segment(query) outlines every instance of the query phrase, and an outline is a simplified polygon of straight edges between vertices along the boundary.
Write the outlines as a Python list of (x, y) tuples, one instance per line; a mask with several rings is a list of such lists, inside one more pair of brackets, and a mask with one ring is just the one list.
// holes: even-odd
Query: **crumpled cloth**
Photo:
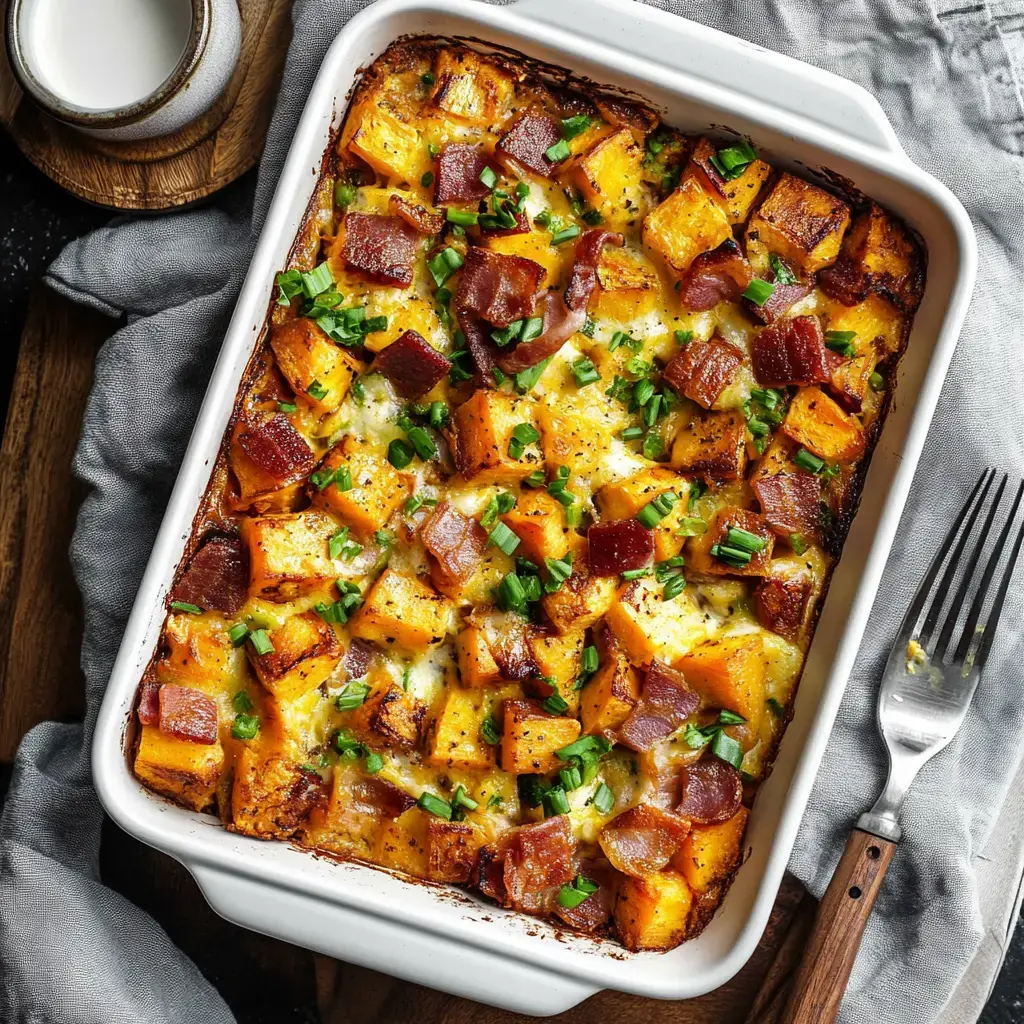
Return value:
[[(226, 1003), (151, 918), (99, 882), (98, 857), (102, 812), (90, 783), (89, 746), (95, 717), (126, 620), (207, 380), (302, 106), (329, 41), (363, 2), (307, 0), (295, 4), (295, 34), (263, 158), (251, 217), (212, 209), (120, 223), (71, 244), (51, 267), (47, 281), (63, 295), (128, 320), (101, 350), (73, 470), (90, 488), (73, 538), (72, 561), (85, 606), (84, 664), (89, 709), (82, 725), (44, 723), (28, 733), (20, 747), (0, 829), (0, 1017), (6, 1022), (69, 1024), (232, 1021)], [(873, 726), (877, 682), (890, 641), (937, 539), (986, 462), (1024, 474), (1019, 414), (1024, 387), (1021, 335), (1024, 268), (1024, 116), (1018, 76), (1024, 63), (1024, 0), (971, 5), (941, 0), (698, 0), (691, 4), (652, 0), (657, 5), (846, 76), (877, 95), (911, 159), (950, 185), (972, 216), (980, 247), (979, 282), (866, 636), (792, 857), (791, 868), (815, 895), (824, 890), (852, 823), (884, 782), (885, 756)], [(977, 859), (1018, 765), (1024, 712), (1024, 669), (1017, 653), (1024, 589), (1018, 580), (969, 719), (949, 748), (921, 772), (903, 814), (905, 835), (871, 919), (841, 1013), (841, 1021), (880, 1024), (935, 1021), (982, 941)]]

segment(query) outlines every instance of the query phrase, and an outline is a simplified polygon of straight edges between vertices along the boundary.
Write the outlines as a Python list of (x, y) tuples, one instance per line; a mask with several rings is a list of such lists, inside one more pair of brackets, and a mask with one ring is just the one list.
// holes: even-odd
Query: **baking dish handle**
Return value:
[[(296, 889), (287, 891), (247, 876), (202, 862), (185, 861), (211, 907), (224, 918), (239, 925), (354, 964), (384, 972), (424, 986), (528, 1015), (545, 1016), (563, 1012), (600, 990), (570, 978), (471, 946), (440, 934), (425, 932), (380, 916), (307, 895)], [(312, 946), (310, 936), (315, 935), (318, 941)]]
[(616, 50), (632, 53), (637, 59), (658, 64), (742, 98), (748, 104), (784, 111), (791, 117), (811, 123), (895, 155), (903, 155), (902, 148), (878, 101), (868, 91), (844, 78), (635, 0), (516, 0), (511, 9), (531, 22), (541, 22), (578, 38), (582, 36), (603, 47), (611, 39)]

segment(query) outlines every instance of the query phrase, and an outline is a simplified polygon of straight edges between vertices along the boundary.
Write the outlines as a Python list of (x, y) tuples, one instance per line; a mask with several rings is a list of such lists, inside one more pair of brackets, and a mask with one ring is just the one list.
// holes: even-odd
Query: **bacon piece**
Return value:
[(744, 306), (751, 315), (765, 324), (772, 324), (778, 320), (796, 303), (807, 296), (813, 290), (814, 284), (813, 280), (807, 281), (797, 281), (791, 284), (775, 284), (771, 296), (760, 306), (748, 300), (744, 300)]
[(734, 239), (728, 239), (715, 249), (697, 256), (680, 281), (679, 296), (683, 308), (693, 311), (704, 311), (712, 308), (721, 301), (735, 299), (745, 290), (752, 280), (752, 271)]
[(315, 456), (309, 445), (293, 426), (286, 414), (278, 413), (267, 419), (249, 419), (238, 433), (237, 442), (240, 448), (258, 469), (281, 485), (296, 481), (308, 475), (315, 465)]
[(377, 283), (409, 287), (412, 282), (412, 265), (417, 252), (417, 232), (399, 217), (374, 214), (348, 213), (343, 220), (345, 234), (343, 257), (346, 266)]
[(598, 885), (598, 889), (575, 907), (564, 907), (557, 903), (554, 909), (557, 916), (574, 930), (589, 934), (596, 934), (604, 929), (611, 915), (617, 875), (603, 858), (599, 860), (585, 860), (580, 866), (580, 873), (590, 881)]
[(649, 668), (642, 688), (640, 700), (619, 730), (619, 742), (639, 752), (649, 750), (656, 741), (675, 731), (699, 706), (700, 698), (687, 684), (682, 673), (654, 659)]
[(137, 708), (137, 716), (142, 725), (156, 725), (159, 720), (159, 700), (158, 696), (161, 686), (157, 681), (147, 680), (142, 683), (139, 692)]
[(378, 821), (381, 816), (393, 820), (415, 805), (416, 800), (391, 782), (375, 777), (354, 778), (345, 788), (347, 810), (359, 814), (373, 815)]
[(781, 472), (773, 475), (760, 477), (752, 485), (764, 516), (772, 528), (784, 538), (796, 533), (810, 541), (816, 541), (820, 532), (820, 518), (821, 486), (818, 477), (806, 472)]
[(490, 337), (481, 320), (468, 311), (456, 311), (456, 318), (466, 340), (467, 347), (472, 357), (475, 369), (474, 384), (477, 388), (493, 388), (497, 385), (492, 371), (499, 365), (500, 348)]
[(727, 762), (715, 758), (682, 767), (680, 776), (682, 800), (676, 810), (677, 814), (697, 824), (717, 824), (728, 820), (734, 816), (741, 806), (742, 794), (742, 779), (740, 773)]
[(657, 114), (647, 106), (604, 94), (600, 94), (595, 97), (595, 103), (603, 118), (613, 125), (629, 127), (646, 134), (657, 128), (660, 120)]
[(173, 684), (166, 684), (160, 688), (158, 696), (160, 731), (191, 742), (210, 745), (216, 742), (218, 717), (216, 705), (210, 697), (198, 690)]
[(440, 212), (432, 211), (421, 205), (413, 203), (393, 193), (389, 198), (389, 210), (392, 215), (401, 218), (408, 225), (424, 235), (435, 235), (441, 232), (445, 224), (445, 216)]
[(760, 385), (774, 387), (790, 385), (807, 385), (829, 381), (835, 365), (834, 353), (826, 348), (819, 319), (815, 316), (805, 316), (782, 320), (759, 331), (753, 341), (752, 360), (755, 377)]
[(170, 594), (171, 600), (192, 604), (204, 609), (212, 609), (233, 615), (247, 598), (249, 577), (244, 548), (239, 538), (215, 537), (210, 539), (195, 553)]
[(544, 271), (542, 266), (526, 258), (492, 252), (484, 248), (473, 246), (468, 250), (456, 296), (457, 309), (471, 312), (499, 328), (504, 328), (514, 321), (528, 318), (533, 314), (538, 286)]
[(764, 627), (791, 641), (796, 641), (806, 621), (808, 608), (813, 591), (813, 581), (808, 573), (769, 576), (760, 581), (753, 594), (756, 613), (759, 621)]
[(375, 652), (374, 646), (367, 641), (359, 638), (353, 638), (350, 642), (347, 650), (342, 660), (342, 666), (349, 679), (359, 679), (366, 675), (372, 657)]
[[(540, 670), (528, 640), (525, 625), (520, 621), (512, 620), (495, 634), (489, 634), (489, 644), (491, 652), (503, 678), (512, 680), (523, 681), (530, 679), (538, 674)], [(542, 692), (543, 685), (538, 679), (537, 695), (543, 697), (551, 696), (552, 691)]]
[(689, 343), (665, 367), (663, 377), (676, 391), (709, 410), (735, 376), (743, 361), (742, 353), (716, 335), (708, 342), (696, 340)]
[(567, 340), (585, 325), (588, 302), (598, 281), (597, 268), (602, 248), (606, 244), (621, 246), (624, 242), (621, 234), (598, 229), (585, 232), (577, 242), (569, 283), (563, 297), (551, 291), (544, 297), (543, 328), (541, 335), (530, 341), (517, 345), (511, 352), (499, 354), (498, 361), (503, 371), (510, 374), (523, 371), (557, 352)]
[(450, 361), (414, 330), (407, 330), (400, 337), (377, 353), (373, 368), (380, 371), (392, 382), (403, 397), (415, 400), (428, 393), (451, 369)]
[(524, 168), (546, 177), (551, 177), (556, 165), (547, 159), (545, 152), (562, 139), (561, 125), (553, 118), (541, 113), (527, 111), (497, 143), (496, 151), (516, 168)]
[(448, 502), (441, 502), (425, 520), (420, 528), (420, 538), (426, 549), (436, 561), (440, 576), (440, 580), (432, 573), (440, 589), (447, 591), (456, 590), (470, 578), (479, 566), (487, 541), (487, 534), (476, 520), (466, 517)]
[(599, 845), (614, 868), (626, 874), (641, 878), (665, 867), (682, 844), (690, 830), (689, 823), (669, 812), (651, 805), (640, 805), (631, 808), (619, 815), (601, 829), (599, 836)]
[(589, 552), (588, 557), (591, 575), (600, 576), (616, 576), (623, 572), (644, 568), (651, 565), (654, 555), (654, 533), (636, 519), (626, 519), (592, 525), (588, 531)]
[(490, 167), (496, 174), (501, 172), (499, 166), (480, 148), (474, 145), (462, 143), (447, 143), (442, 148), (438, 158), (434, 189), (434, 205), (452, 202), (470, 202), (484, 198), (490, 194), (490, 188), (479, 179), (484, 167)]

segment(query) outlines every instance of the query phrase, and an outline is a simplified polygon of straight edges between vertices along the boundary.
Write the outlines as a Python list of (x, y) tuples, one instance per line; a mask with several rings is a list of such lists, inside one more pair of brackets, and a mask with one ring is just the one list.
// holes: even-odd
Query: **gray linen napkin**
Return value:
[[(49, 283), (65, 295), (110, 313), (127, 312), (128, 324), (103, 347), (74, 468), (91, 489), (79, 519), (71, 556), (87, 612), (83, 656), (89, 703), (84, 726), (44, 724), (31, 731), (20, 747), (0, 833), (0, 1019), (23, 1022), (219, 1022), (233, 1019), (225, 1003), (151, 919), (98, 881), (100, 809), (90, 784), (88, 749), (98, 703), (210, 369), (303, 103), (328, 43), (363, 2), (305, 0), (295, 6), (295, 36), (264, 155), (251, 222), (213, 210), (120, 224), (71, 244), (50, 270)], [(654, 4), (845, 75), (877, 95), (912, 159), (945, 181), (968, 207), (978, 234), (982, 266), (974, 306), (947, 381), (904, 521), (790, 866), (816, 895), (825, 888), (850, 825), (883, 780), (884, 758), (873, 724), (876, 682), (889, 641), (938, 535), (986, 461), (1024, 474), (1018, 422), (1024, 374), (1020, 357), (1024, 231), (1022, 208), (1024, 113), (1017, 76), (1024, 64), (1024, 0), (958, 6), (957, 0), (852, 0), (824, 5), (818, 0), (649, 0)], [(982, 939), (978, 859), (1019, 763), (1024, 681), (1012, 624), (1021, 622), (1024, 587), (1017, 585), (969, 721), (946, 753), (922, 773), (904, 816), (905, 838), (872, 917), (840, 1017), (845, 1023), (935, 1021), (969, 967)], [(1002, 904), (1012, 909), (1016, 892), (1008, 887)]]

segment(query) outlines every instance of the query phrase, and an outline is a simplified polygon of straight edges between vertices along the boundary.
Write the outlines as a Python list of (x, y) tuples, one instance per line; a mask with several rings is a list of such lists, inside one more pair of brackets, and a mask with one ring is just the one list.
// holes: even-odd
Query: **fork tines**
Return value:
[[(1024, 481), (1009, 489), (1013, 497), (1004, 502), (1010, 481), (1009, 476), (990, 467), (983, 473), (939, 549), (905, 619), (904, 627), (932, 661), (963, 666), (965, 675), (973, 669), (980, 672), (988, 655), (1024, 536), (1024, 516), (1020, 516)], [(1002, 565), (999, 581), (993, 595), (988, 592)]]

